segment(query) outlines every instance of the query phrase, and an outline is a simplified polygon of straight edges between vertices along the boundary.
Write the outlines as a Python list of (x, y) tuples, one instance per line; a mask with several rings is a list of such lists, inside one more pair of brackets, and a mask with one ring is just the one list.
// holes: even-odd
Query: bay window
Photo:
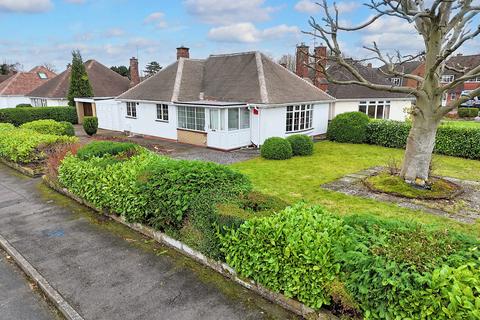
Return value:
[(294, 106), (287, 106), (286, 121), (286, 133), (295, 132), (309, 130), (313, 128), (313, 105), (296, 105)]

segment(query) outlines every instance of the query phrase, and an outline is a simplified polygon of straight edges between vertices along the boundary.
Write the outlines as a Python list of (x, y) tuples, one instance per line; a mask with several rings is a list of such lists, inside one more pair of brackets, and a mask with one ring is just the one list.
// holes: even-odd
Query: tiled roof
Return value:
[[(95, 97), (115, 97), (128, 90), (130, 82), (128, 78), (122, 76), (100, 63), (94, 60), (89, 60), (85, 62), (86, 71), (88, 75)], [(50, 81), (30, 92), (27, 96), (42, 98), (66, 98), (69, 90), (71, 69), (69, 68)]]
[(19, 72), (11, 76), (4, 81), (0, 83), (0, 95), (7, 96), (22, 96), (26, 95), (30, 92), (43, 84), (47, 82), (56, 76), (56, 74), (48, 70), (44, 66), (39, 66), (34, 68), (28, 72)]

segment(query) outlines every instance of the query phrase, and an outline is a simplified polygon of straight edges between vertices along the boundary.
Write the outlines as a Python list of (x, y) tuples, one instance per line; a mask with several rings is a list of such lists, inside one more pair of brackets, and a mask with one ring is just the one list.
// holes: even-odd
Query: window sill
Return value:
[(310, 131), (313, 131), (314, 128), (311, 128), (302, 130), (294, 131), (286, 131), (286, 134), (293, 134), (302, 133)]
[(177, 130), (184, 131), (194, 132), (201, 133), (205, 133), (205, 134), (208, 132), (204, 131), (191, 129), (183, 128), (177, 128)]
[(158, 122), (165, 123), (169, 123), (169, 121), (167, 120), (156, 119), (155, 121)]
[(137, 119), (137, 117), (130, 116), (126, 116), (125, 118), (130, 119)]

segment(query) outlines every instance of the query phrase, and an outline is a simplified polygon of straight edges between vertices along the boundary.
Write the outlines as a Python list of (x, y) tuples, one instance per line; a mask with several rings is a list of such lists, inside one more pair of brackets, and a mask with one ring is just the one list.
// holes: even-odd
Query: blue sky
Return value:
[[(63, 70), (70, 59), (70, 51), (76, 48), (80, 49), (85, 60), (93, 58), (108, 66), (122, 64), (127, 65), (130, 57), (138, 55), (142, 66), (153, 59), (166, 66), (175, 60), (175, 47), (182, 45), (191, 47), (191, 58), (204, 58), (210, 54), (259, 50), (277, 59), (285, 53), (294, 53), (296, 43), (305, 42), (313, 47), (313, 38), (300, 33), (309, 30), (308, 21), (310, 16), (319, 17), (319, 8), (311, 0), (112, 0), (0, 0), (0, 61), (19, 62), (27, 69), (46, 62), (54, 64), (59, 72)], [(344, 36), (340, 39), (349, 55), (360, 57), (366, 56), (361, 45), (377, 41), (386, 49), (401, 49), (407, 52), (415, 52), (421, 48), (421, 42), (411, 26), (399, 19), (385, 18), (365, 31)], [(357, 0), (338, 1), (342, 21), (346, 24), (353, 24), (365, 20), (371, 13)], [(479, 43), (476, 39), (464, 51), (470, 53), (480, 49)]]

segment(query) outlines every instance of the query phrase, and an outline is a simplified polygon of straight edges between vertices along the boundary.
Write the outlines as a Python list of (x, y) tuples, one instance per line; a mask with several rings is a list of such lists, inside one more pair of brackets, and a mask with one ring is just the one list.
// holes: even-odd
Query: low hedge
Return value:
[(41, 134), (35, 131), (28, 129), (11, 129), (4, 125), (1, 126), (8, 129), (0, 129), (0, 157), (10, 161), (22, 164), (37, 163), (46, 159), (48, 149), (58, 144), (73, 143), (77, 142), (77, 138), (73, 137), (53, 135), (49, 134)]
[(292, 147), (290, 143), (286, 139), (278, 137), (272, 137), (267, 139), (266, 139), (261, 147), (260, 151), (263, 158), (273, 160), (283, 160), (290, 159), (293, 155)]
[(458, 113), (459, 117), (464, 118), (473, 118), (479, 116), (479, 113), (480, 109), (478, 108), (470, 108), (462, 107), (458, 109)]
[(229, 231), (221, 237), (226, 260), (241, 276), (249, 277), (271, 289), (297, 299), (315, 309), (325, 306), (330, 306), (340, 313), (372, 319), (477, 319), (480, 315), (480, 259), (479, 240), (455, 232), (436, 229), (419, 223), (385, 220), (365, 215), (342, 217), (332, 214), (317, 206), (310, 207), (304, 204), (299, 204), (274, 216), (250, 219), (238, 228)]
[(16, 126), (19, 126), (25, 123), (35, 121), (35, 120), (50, 119), (57, 121), (65, 121), (74, 124), (78, 124), (76, 109), (72, 107), (24, 107), (22, 108), (10, 108), (0, 109), (0, 122), (12, 123)]
[(29, 108), (34, 107), (30, 104), (19, 104), (14, 108)]
[[(437, 131), (436, 142), (434, 152), (438, 154), (473, 159), (480, 159), (480, 128), (473, 128), (457, 127), (445, 125), (440, 125)], [(374, 120), (369, 123), (367, 129), (367, 136), (366, 143), (388, 147), (405, 149), (407, 140), (411, 127), (411, 123), (388, 120)]]
[(367, 127), (369, 123), (369, 118), (366, 114), (359, 112), (348, 112), (337, 115), (330, 123), (327, 130), (327, 138), (330, 140), (345, 143), (364, 143), (366, 139), (367, 133)]
[(137, 144), (124, 142), (100, 141), (95, 141), (85, 145), (79, 149), (76, 156), (82, 160), (87, 160), (93, 157), (102, 157), (108, 155), (116, 155), (136, 149), (138, 146)]
[(306, 135), (299, 134), (295, 134), (290, 136), (289, 137), (288, 135), (287, 140), (290, 144), (292, 148), (293, 155), (296, 156), (305, 156), (312, 155), (313, 153), (314, 144), (312, 138)]
[(20, 128), (33, 130), (39, 133), (48, 134), (58, 135), (75, 136), (74, 128), (72, 124), (69, 122), (64, 121), (60, 122), (54, 121), (56, 120), (47, 119), (45, 120), (38, 120), (26, 123), (20, 126)]

